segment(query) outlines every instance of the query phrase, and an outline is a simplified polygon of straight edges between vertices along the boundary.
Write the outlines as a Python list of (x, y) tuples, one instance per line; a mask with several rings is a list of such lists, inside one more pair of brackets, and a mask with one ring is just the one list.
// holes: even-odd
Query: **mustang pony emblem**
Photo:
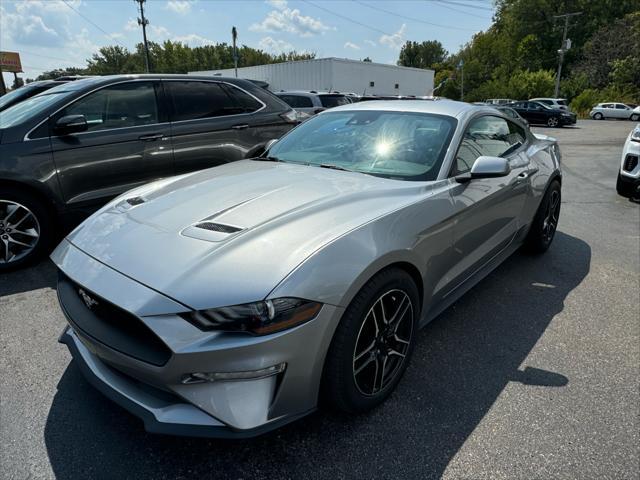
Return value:
[(87, 308), (92, 309), (94, 305), (95, 306), (98, 305), (98, 302), (86, 293), (83, 289), (78, 289), (78, 293), (87, 307)]

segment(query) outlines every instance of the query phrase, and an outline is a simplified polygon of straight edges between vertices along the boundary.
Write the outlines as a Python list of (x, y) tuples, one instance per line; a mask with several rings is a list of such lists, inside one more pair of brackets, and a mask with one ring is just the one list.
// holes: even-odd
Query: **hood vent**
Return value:
[(146, 200), (142, 197), (138, 196), (134, 197), (133, 197), (126, 199), (126, 201), (129, 205), (134, 206), (141, 205), (139, 204), (145, 203)]
[(235, 233), (241, 231), (242, 229), (237, 227), (211, 222), (202, 222), (194, 226), (197, 228), (204, 229), (209, 231), (222, 233), (229, 234)]

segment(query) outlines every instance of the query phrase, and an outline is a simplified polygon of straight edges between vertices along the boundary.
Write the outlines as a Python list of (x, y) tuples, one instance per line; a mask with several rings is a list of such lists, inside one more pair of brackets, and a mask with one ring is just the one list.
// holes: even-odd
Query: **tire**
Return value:
[[(368, 411), (383, 402), (395, 388), (404, 373), (414, 348), (420, 310), (418, 289), (409, 274), (399, 268), (390, 268), (375, 275), (356, 295), (346, 310), (336, 330), (325, 361), (321, 390), (323, 400), (335, 409), (347, 413), (358, 413)], [(387, 330), (387, 334), (375, 338), (375, 331)], [(382, 304), (386, 307), (387, 323), (383, 319)], [(404, 313), (394, 321), (393, 311)]]
[(632, 121), (636, 121), (640, 120), (640, 115), (636, 114), (632, 114), (630, 117), (631, 122)]
[(559, 218), (561, 202), (561, 189), (560, 184), (557, 180), (553, 180), (547, 189), (538, 209), (523, 245), (523, 249), (528, 252), (537, 254), (544, 253), (550, 246), (555, 235)]
[(47, 253), (54, 237), (54, 225), (51, 215), (43, 204), (31, 195), (13, 187), (0, 187), (0, 272), (16, 269), (32, 263)]
[(596, 120), (602, 120), (604, 117), (602, 113), (598, 112), (593, 115), (593, 118)]
[(547, 120), (547, 126), (552, 127), (556, 127), (560, 126), (560, 122), (558, 118), (559, 117), (549, 117)]

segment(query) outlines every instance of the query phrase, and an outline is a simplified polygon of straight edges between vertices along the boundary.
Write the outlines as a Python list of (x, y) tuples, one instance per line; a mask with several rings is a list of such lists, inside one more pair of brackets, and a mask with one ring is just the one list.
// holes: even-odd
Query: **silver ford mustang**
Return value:
[(559, 218), (561, 187), (560, 152), (554, 139), (534, 134), (491, 107), (444, 101), (374, 101), (338, 107), (314, 117), (271, 144), (263, 156), (156, 182), (123, 194), (89, 218), (60, 244), (51, 257), (59, 268), (58, 296), (69, 323), (61, 337), (91, 384), (143, 420), (149, 432), (218, 437), (251, 437), (303, 416), (316, 408), (321, 397), (343, 412), (363, 412), (379, 404), (394, 390), (409, 362), (419, 328), (428, 323), (521, 246), (538, 254), (550, 247)]

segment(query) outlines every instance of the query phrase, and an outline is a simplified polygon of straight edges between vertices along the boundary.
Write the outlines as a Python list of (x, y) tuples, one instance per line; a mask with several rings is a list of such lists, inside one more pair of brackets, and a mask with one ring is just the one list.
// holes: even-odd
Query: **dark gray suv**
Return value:
[(256, 155), (268, 140), (280, 137), (297, 123), (295, 112), (274, 95), (250, 82), (239, 79), (198, 77), (182, 75), (119, 75), (89, 78), (61, 85), (22, 102), (0, 113), (0, 271), (26, 263), (47, 251), (58, 227), (74, 223), (112, 198), (132, 188), (153, 180), (210, 167)]

